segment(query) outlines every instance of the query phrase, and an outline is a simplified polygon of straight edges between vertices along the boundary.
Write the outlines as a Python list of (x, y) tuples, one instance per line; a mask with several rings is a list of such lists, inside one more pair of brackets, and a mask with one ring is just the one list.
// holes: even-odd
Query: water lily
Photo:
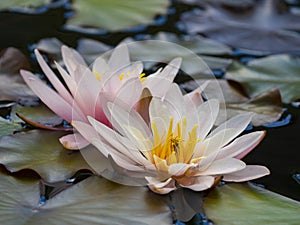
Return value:
[[(88, 67), (84, 60), (78, 52), (66, 46), (62, 46), (62, 55), (67, 71), (55, 61), (55, 64), (66, 86), (60, 81), (56, 75), (47, 64), (38, 50), (35, 50), (36, 57), (43, 71), (55, 90), (49, 87), (35, 75), (28, 71), (21, 70), (21, 74), (26, 83), (33, 91), (51, 110), (64, 119), (69, 122), (76, 120), (88, 123), (87, 116), (91, 116), (104, 124), (109, 125), (109, 121), (104, 113), (105, 109), (102, 107), (106, 101), (118, 101), (118, 104), (125, 104), (127, 108), (138, 107), (136, 104), (142, 93), (142, 89), (146, 87), (153, 93), (158, 96), (163, 96), (176, 75), (181, 62), (180, 58), (173, 59), (169, 65), (146, 77), (142, 72), (143, 68), (142, 62), (130, 62), (129, 53), (126, 45), (119, 45), (112, 53), (108, 61), (101, 57), (96, 59), (91, 69)], [(73, 149), (83, 148), (89, 144), (81, 135), (76, 132), (63, 137), (59, 140), (66, 148)]]
[[(235, 116), (214, 129), (214, 125), (219, 109), (219, 102), (214, 99), (208, 100), (200, 104), (195, 101), (188, 101), (176, 84), (172, 84), (163, 98), (152, 98), (149, 107), (149, 122), (144, 120), (136, 111), (124, 108), (114, 103), (107, 102), (111, 117), (110, 121), (113, 128), (108, 127), (98, 121), (94, 117), (89, 117), (90, 124), (74, 121), (73, 124), (80, 133), (97, 148), (105, 157), (110, 158), (123, 173), (128, 175), (135, 174), (143, 174), (151, 190), (160, 194), (165, 194), (174, 190), (179, 186), (197, 191), (205, 190), (213, 186), (215, 180), (221, 177), (225, 181), (241, 182), (253, 179), (269, 174), (269, 170), (265, 166), (255, 165), (247, 165), (240, 159), (254, 148), (262, 139), (265, 133), (263, 130), (236, 137), (244, 131), (251, 119), (251, 115), (248, 113)], [(92, 167), (94, 162), (89, 162)]]

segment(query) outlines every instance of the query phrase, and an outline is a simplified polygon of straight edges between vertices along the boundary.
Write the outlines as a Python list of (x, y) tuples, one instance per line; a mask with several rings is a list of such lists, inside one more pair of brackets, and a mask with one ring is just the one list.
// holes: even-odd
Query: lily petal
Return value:
[(45, 61), (37, 49), (34, 50), (38, 62), (46, 76), (49, 80), (58, 93), (61, 95), (64, 100), (70, 104), (72, 104), (73, 99), (69, 92), (68, 92), (64, 86), (60, 81), (58, 78), (50, 68)]
[(152, 177), (145, 177), (148, 182), (148, 187), (154, 192), (160, 194), (167, 194), (176, 189), (175, 182), (172, 178), (167, 179), (166, 181), (162, 182)]
[(209, 189), (213, 185), (215, 180), (214, 177), (210, 176), (198, 176), (194, 177), (185, 177), (181, 179), (177, 179), (177, 181), (181, 187), (188, 188), (195, 191), (201, 191)]
[(234, 157), (238, 159), (242, 158), (258, 145), (265, 135), (265, 131), (257, 131), (242, 136), (234, 140), (233, 142), (226, 146), (221, 149), (220, 150), (216, 159), (222, 159), (220, 158), (230, 157), (230, 158)]
[(233, 173), (227, 174), (224, 175), (223, 179), (224, 181), (237, 182), (244, 182), (250, 180), (256, 179), (270, 174), (270, 172), (266, 167), (258, 165), (247, 165), (244, 169)]
[(233, 158), (225, 158), (223, 159), (217, 160), (212, 162), (210, 166), (204, 170), (201, 169), (203, 168), (199, 168), (199, 171), (194, 174), (194, 176), (201, 175), (222, 175), (232, 173), (243, 169), (247, 166), (246, 165), (243, 161)]
[(73, 134), (66, 135), (60, 138), (59, 140), (64, 147), (70, 150), (76, 150), (81, 149), (89, 145), (90, 144), (81, 134), (77, 133), (73, 133)]
[[(23, 78), (26, 83), (39, 98), (54, 112), (61, 117), (67, 121), (71, 121), (72, 119), (72, 115), (73, 109), (71, 105), (65, 100), (56, 92), (52, 89), (50, 88), (42, 81), (37, 77), (31, 73), (27, 71), (21, 70), (20, 72)], [(84, 116), (78, 112), (78, 119), (79, 118), (84, 118)], [(76, 114), (77, 112), (73, 112)]]

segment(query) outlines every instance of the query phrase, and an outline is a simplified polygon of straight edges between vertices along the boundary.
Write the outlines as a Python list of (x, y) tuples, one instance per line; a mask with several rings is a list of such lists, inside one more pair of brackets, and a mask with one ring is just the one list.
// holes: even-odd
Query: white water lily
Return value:
[[(22, 70), (21, 74), (26, 83), (33, 91), (51, 110), (64, 119), (69, 122), (76, 120), (88, 123), (87, 116), (95, 118), (103, 124), (110, 125), (108, 120), (104, 112), (105, 101), (116, 101), (125, 105), (130, 108), (138, 106), (134, 106), (142, 94), (142, 89), (146, 87), (153, 93), (158, 96), (163, 96), (176, 75), (181, 63), (181, 59), (177, 58), (173, 60), (163, 69), (158, 70), (157, 72), (146, 77), (142, 72), (143, 68), (142, 62), (130, 62), (129, 53), (126, 45), (120, 45), (114, 49), (108, 61), (101, 56), (95, 60), (91, 70), (86, 64), (80, 54), (73, 49), (63, 46), (62, 51), (63, 60), (66, 67), (67, 71), (62, 68), (58, 63), (55, 63), (60, 74), (67, 87), (60, 81), (56, 75), (47, 64), (39, 52), (35, 50), (36, 57), (43, 71), (55, 90), (52, 89), (36, 76), (30, 72)], [(65, 136), (60, 139), (61, 143), (68, 149), (75, 149), (82, 148), (89, 144), (81, 135), (76, 133)]]
[(80, 133), (95, 146), (105, 156), (112, 159), (114, 163), (130, 176), (131, 172), (144, 173), (150, 189), (156, 193), (165, 194), (174, 190), (179, 186), (198, 191), (205, 190), (213, 186), (216, 179), (221, 177), (226, 181), (241, 182), (257, 178), (269, 174), (269, 170), (265, 166), (253, 165), (247, 165), (239, 159), (251, 151), (261, 140), (264, 135), (264, 131), (254, 132), (237, 137), (247, 126), (251, 119), (251, 115), (247, 113), (232, 118), (217, 128), (213, 128), (219, 109), (219, 102), (213, 99), (200, 104), (196, 102), (187, 101), (176, 84), (172, 84), (163, 98), (152, 98), (149, 107), (149, 114), (150, 120), (148, 124), (135, 110), (129, 110), (113, 103), (108, 103), (108, 108), (111, 116), (110, 121), (114, 130), (106, 126), (93, 118), (89, 116), (90, 125), (74, 120), (73, 124)]

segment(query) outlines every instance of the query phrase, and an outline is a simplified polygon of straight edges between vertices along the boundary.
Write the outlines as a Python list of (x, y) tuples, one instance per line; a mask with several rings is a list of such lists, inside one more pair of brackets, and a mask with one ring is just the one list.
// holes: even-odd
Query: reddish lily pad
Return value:
[(25, 83), (19, 73), (19, 70), (22, 69), (30, 70), (29, 63), (24, 54), (15, 48), (8, 48), (1, 51), (0, 54), (0, 101), (4, 100), (15, 101), (20, 103), (24, 105), (37, 105), (37, 98), (27, 85)]

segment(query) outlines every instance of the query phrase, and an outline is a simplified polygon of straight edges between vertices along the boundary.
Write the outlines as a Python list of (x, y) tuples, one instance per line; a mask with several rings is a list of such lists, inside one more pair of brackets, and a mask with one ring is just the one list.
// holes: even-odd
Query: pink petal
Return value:
[(61, 95), (64, 100), (70, 104), (72, 104), (73, 99), (69, 92), (68, 92), (64, 86), (60, 81), (55, 74), (49, 67), (37, 49), (34, 52), (41, 67), (46, 76), (49, 80), (58, 93)]
[(215, 178), (211, 176), (198, 176), (196, 177), (184, 177), (181, 179), (177, 179), (177, 181), (181, 187), (188, 188), (195, 191), (201, 191), (209, 189), (214, 184)]
[(26, 83), (39, 98), (54, 112), (58, 115), (64, 119), (69, 122), (72, 120), (72, 106), (59, 95), (52, 89), (50, 88), (43, 82), (37, 77), (35, 76), (31, 73), (27, 71), (21, 70), (20, 72), (23, 78)]
[(270, 172), (267, 167), (256, 165), (247, 165), (244, 169), (239, 171), (224, 175), (223, 179), (224, 181), (237, 182), (244, 182), (250, 180), (256, 179), (270, 174)]
[(90, 144), (82, 135), (78, 133), (76, 133), (72, 134), (66, 135), (60, 138), (59, 140), (64, 147), (71, 150), (76, 150), (81, 149), (89, 145)]
[(62, 48), (61, 48), (63, 60), (66, 67), (72, 78), (74, 79), (74, 72), (77, 66), (80, 65), (87, 66), (84, 60), (79, 53), (75, 50), (66, 46), (62, 46)]

